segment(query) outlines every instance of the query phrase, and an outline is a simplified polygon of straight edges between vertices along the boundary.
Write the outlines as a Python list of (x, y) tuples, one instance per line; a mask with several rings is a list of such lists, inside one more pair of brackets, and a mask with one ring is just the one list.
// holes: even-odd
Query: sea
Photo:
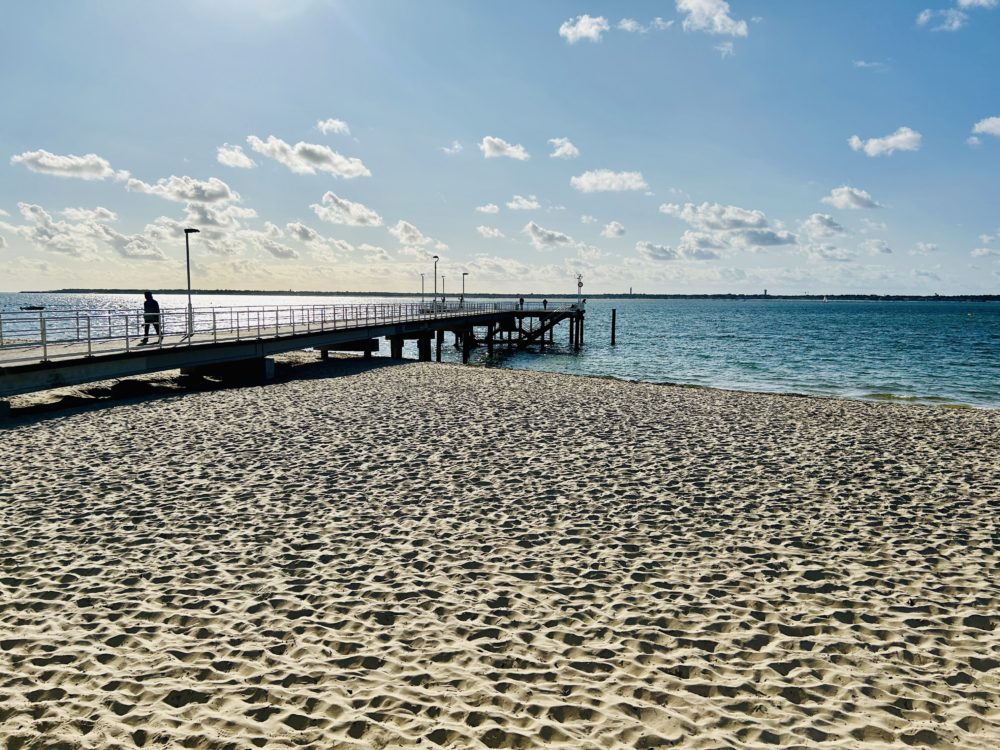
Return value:
[[(637, 381), (703, 386), (753, 392), (790, 393), (855, 399), (1000, 409), (1000, 302), (872, 301), (749, 299), (589, 299), (586, 304), (585, 341), (579, 353), (570, 349), (566, 324), (556, 329), (554, 345), (545, 350), (508, 354), (499, 347), (490, 359), (483, 348), (474, 352), (472, 365), (547, 371)], [(25, 305), (43, 305), (48, 309), (135, 309), (141, 306), (141, 295), (20, 293), (0, 295), (0, 312), (14, 311)], [(194, 295), (194, 307), (233, 307), (271, 305), (387, 304), (420, 301), (416, 298), (339, 296)], [(162, 306), (182, 308), (186, 303), (184, 295), (156, 295)], [(446, 344), (443, 359), (460, 362), (461, 353)], [(616, 313), (616, 344), (611, 343), (612, 310)], [(403, 355), (416, 358), (415, 344), (409, 343)], [(383, 344), (380, 354), (388, 355), (388, 344)]]

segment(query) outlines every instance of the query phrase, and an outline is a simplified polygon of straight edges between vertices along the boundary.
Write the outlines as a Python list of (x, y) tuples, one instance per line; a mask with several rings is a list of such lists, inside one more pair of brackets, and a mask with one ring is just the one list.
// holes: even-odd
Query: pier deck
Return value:
[[(394, 304), (178, 309), (161, 310), (162, 340), (150, 329), (149, 343), (142, 345), (143, 311), (69, 310), (0, 313), (0, 397), (60, 387), (180, 368), (190, 371), (217, 372), (266, 372), (267, 356), (300, 349), (360, 351), (377, 351), (379, 338), (389, 339), (391, 356), (401, 357), (404, 340), (417, 340), (420, 360), (431, 360), (432, 343), (436, 337), (438, 362), (445, 332), (453, 332), (467, 362), (472, 349), (480, 344), (516, 346), (519, 350), (541, 338), (541, 344), (559, 321), (571, 320), (571, 345), (578, 348), (582, 338), (583, 305), (568, 305), (543, 309), (541, 305), (522, 306), (512, 302), (455, 304)], [(485, 329), (485, 334), (477, 339), (476, 328)]]

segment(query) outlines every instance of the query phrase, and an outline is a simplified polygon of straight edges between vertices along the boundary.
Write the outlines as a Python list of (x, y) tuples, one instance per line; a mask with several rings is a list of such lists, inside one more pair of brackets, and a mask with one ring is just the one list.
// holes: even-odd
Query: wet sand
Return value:
[(346, 748), (762, 748), (766, 747), (994, 749), (1000, 745), (1000, 413), (741, 393), (435, 364), (367, 368), (330, 363), (328, 375), (256, 387), (159, 397), (87, 410), (34, 416), (0, 432), (0, 734), (6, 747)]

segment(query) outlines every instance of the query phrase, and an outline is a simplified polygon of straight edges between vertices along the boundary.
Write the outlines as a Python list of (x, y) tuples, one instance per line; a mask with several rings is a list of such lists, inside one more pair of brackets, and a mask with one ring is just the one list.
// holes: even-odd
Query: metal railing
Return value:
[(203, 345), (224, 342), (298, 335), (351, 328), (361, 329), (393, 323), (462, 317), (487, 313), (514, 312), (520, 308), (513, 302), (459, 303), (428, 302), (423, 303), (252, 306), (195, 308), (189, 313), (188, 308), (162, 308), (157, 315), (151, 316), (142, 310), (66, 309), (47, 311), (0, 311), (0, 365), (122, 353), (142, 349)]

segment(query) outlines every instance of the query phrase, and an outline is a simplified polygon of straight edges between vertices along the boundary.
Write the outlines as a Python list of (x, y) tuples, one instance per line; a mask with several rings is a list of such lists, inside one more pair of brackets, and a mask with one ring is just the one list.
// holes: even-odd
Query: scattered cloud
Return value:
[(496, 228), (482, 225), (477, 227), (478, 234), (485, 238), (493, 239), (504, 238), (505, 236), (502, 231)]
[(187, 176), (171, 176), (167, 178), (162, 178), (152, 185), (135, 178), (131, 178), (126, 182), (126, 187), (129, 191), (155, 195), (171, 201), (180, 202), (215, 203), (240, 200), (239, 194), (234, 191), (223, 181), (214, 177), (204, 181)]
[(316, 128), (325, 135), (334, 134), (350, 135), (350, 130), (348, 124), (342, 120), (330, 118), (332, 119), (321, 120), (316, 123)]
[(688, 203), (681, 205), (668, 203), (660, 206), (660, 212), (680, 219), (698, 231), (688, 237), (688, 247), (695, 244), (702, 249), (748, 249), (754, 251), (765, 247), (796, 244), (798, 240), (794, 234), (778, 227), (772, 227), (763, 211), (705, 202), (699, 205)]
[(735, 55), (735, 47), (733, 41), (724, 41), (714, 46), (714, 49), (719, 52), (722, 59), (726, 59)]
[(625, 227), (617, 221), (612, 221), (605, 225), (601, 232), (601, 236), (608, 238), (614, 238), (623, 236), (625, 233)]
[(918, 151), (921, 145), (922, 137), (920, 133), (904, 126), (899, 128), (896, 132), (881, 138), (871, 138), (866, 141), (855, 135), (851, 136), (848, 142), (853, 151), (863, 151), (868, 157), (875, 157), (883, 155), (889, 156), (896, 151)]
[(421, 232), (412, 224), (403, 220), (399, 220), (395, 225), (388, 230), (402, 245), (415, 245), (422, 246), (429, 243), (433, 240)]
[(521, 161), (528, 160), (530, 156), (521, 144), (513, 145), (500, 138), (492, 136), (485, 136), (479, 146), (484, 155), (484, 159), (506, 157)]
[(888, 63), (880, 61), (868, 61), (859, 59), (853, 61), (854, 68), (872, 70), (878, 72), (883, 72), (889, 69)]
[(992, 248), (977, 248), (972, 250), (970, 254), (973, 257), (996, 257), (1000, 258), (1000, 250)]
[(930, 255), (938, 252), (940, 248), (937, 244), (924, 242), (917, 242), (911, 250), (910, 253), (913, 255)]
[(247, 169), (256, 167), (257, 165), (250, 157), (246, 155), (241, 146), (226, 144), (217, 148), (217, 162), (225, 166)]
[(522, 230), (523, 233), (527, 234), (532, 245), (539, 250), (552, 248), (571, 244), (573, 241), (571, 237), (563, 233), (557, 231), (546, 229), (531, 221)]
[(582, 224), (590, 224), (597, 223), (597, 218), (591, 215), (583, 214), (580, 219)]
[(600, 42), (603, 34), (609, 30), (609, 25), (607, 19), (601, 16), (597, 17), (592, 17), (588, 15), (581, 15), (561, 23), (559, 30), (559, 35), (567, 40), (568, 44), (574, 44), (579, 41), (586, 40), (593, 42)]
[(94, 209), (76, 208), (66, 208), (61, 212), (63, 216), (73, 221), (80, 222), (87, 221), (112, 222), (118, 220), (118, 215), (108, 209), (102, 207), (98, 207)]
[(615, 27), (619, 30), (631, 33), (638, 33), (645, 34), (652, 30), (666, 30), (675, 24), (673, 20), (667, 21), (659, 17), (655, 17), (648, 25), (644, 26), (634, 19), (630, 18), (622, 18)]
[(300, 222), (291, 222), (286, 225), (286, 229), (291, 237), (305, 243), (314, 243), (322, 241), (322, 235), (315, 230)]
[(246, 239), (255, 247), (269, 254), (274, 258), (286, 260), (300, 258), (300, 253), (294, 249), (273, 239), (264, 233), (258, 232), (245, 232), (241, 235)]
[(553, 138), (548, 141), (549, 144), (553, 145), (554, 149), (550, 156), (552, 158), (568, 159), (577, 158), (580, 154), (579, 149), (566, 138)]
[(570, 181), (571, 186), (584, 193), (599, 192), (612, 192), (646, 190), (648, 186), (640, 172), (613, 172), (607, 168), (585, 172), (581, 175), (572, 177)]
[(925, 9), (917, 16), (916, 23), (918, 27), (927, 27), (936, 19), (940, 22), (936, 25), (930, 26), (930, 31), (936, 31), (955, 32), (962, 28), (966, 23), (968, 19), (968, 15), (960, 10), (955, 8), (950, 8), (941, 10)]
[(534, 195), (526, 197), (519, 195), (515, 195), (511, 200), (506, 203), (507, 209), (516, 210), (535, 210), (540, 208), (540, 204)]
[(76, 178), (91, 181), (112, 178), (123, 181), (129, 177), (128, 172), (114, 170), (107, 160), (93, 153), (86, 154), (82, 156), (72, 155), (58, 155), (42, 149), (34, 151), (28, 151), (11, 157), (10, 164), (20, 164), (33, 172), (63, 177)]
[(872, 255), (889, 254), (893, 254), (893, 251), (887, 242), (882, 239), (876, 239), (872, 238), (861, 242), (859, 246), (860, 250)]
[(645, 241), (636, 242), (635, 248), (640, 257), (652, 261), (670, 261), (679, 259), (680, 255), (678, 251), (672, 247), (664, 245), (660, 245)]
[(482, 206), (475, 207), (475, 211), (486, 214), (496, 214), (500, 211), (498, 205), (491, 203), (489, 203)]
[(372, 209), (360, 203), (342, 198), (329, 191), (322, 196), (320, 204), (314, 204), (310, 206), (319, 218), (333, 224), (340, 224), (352, 226), (365, 226), (376, 227), (382, 225), (382, 217)]
[(685, 31), (700, 31), (712, 34), (744, 37), (748, 37), (748, 27), (746, 21), (733, 19), (730, 14), (730, 4), (724, 0), (676, 0), (677, 11), (685, 15), (681, 25)]
[(814, 213), (801, 223), (799, 228), (801, 233), (812, 239), (819, 239), (832, 237), (846, 234), (847, 230), (831, 216), (827, 214)]
[(966, 139), (967, 146), (968, 145), (971, 147), (976, 148), (981, 145), (981, 140), (976, 136), (971, 136)]
[[(1000, 138), (1000, 117), (994, 116), (978, 121), (973, 127), (972, 132), (977, 135), (990, 135)], [(980, 142), (977, 137), (975, 146)]]
[(867, 191), (845, 185), (833, 189), (829, 195), (821, 199), (822, 202), (842, 210), (880, 208), (881, 204), (875, 201)]
[(450, 146), (440, 147), (440, 150), (447, 155), (455, 155), (459, 153), (463, 150), (463, 146), (458, 140), (453, 140)]
[(297, 174), (314, 174), (318, 171), (349, 179), (372, 174), (360, 159), (346, 157), (324, 145), (300, 142), (291, 145), (272, 135), (263, 141), (253, 134), (246, 139), (251, 149), (284, 165)]

